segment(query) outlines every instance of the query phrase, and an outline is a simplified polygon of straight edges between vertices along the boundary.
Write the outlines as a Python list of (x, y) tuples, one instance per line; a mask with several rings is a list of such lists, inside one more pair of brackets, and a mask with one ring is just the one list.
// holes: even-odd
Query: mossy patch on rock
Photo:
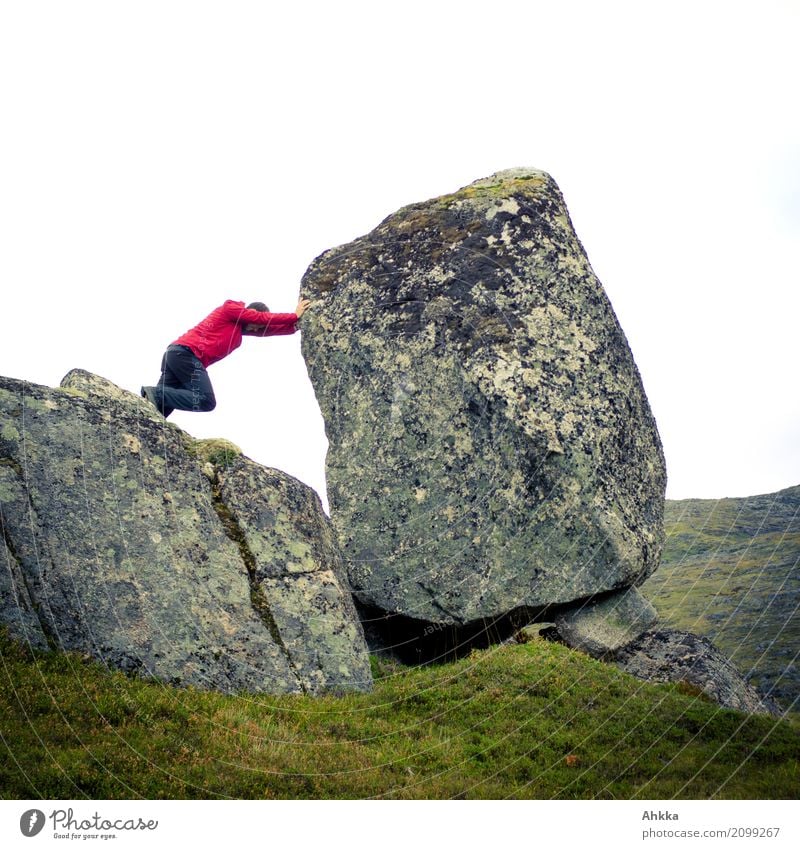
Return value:
[(242, 450), (231, 441), (221, 438), (194, 439), (187, 444), (187, 450), (199, 459), (205, 462), (209, 462), (216, 467), (226, 468), (237, 458), (242, 456)]

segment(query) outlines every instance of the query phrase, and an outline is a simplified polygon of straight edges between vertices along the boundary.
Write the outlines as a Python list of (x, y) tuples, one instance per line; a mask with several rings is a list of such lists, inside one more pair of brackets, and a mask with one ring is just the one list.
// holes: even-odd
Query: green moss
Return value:
[(69, 386), (65, 387), (58, 387), (57, 389), (62, 392), (71, 396), (85, 399), (89, 399), (89, 394), (85, 391)]
[(221, 496), (218, 484), (215, 480), (212, 484), (212, 504), (221, 522), (226, 535), (237, 545), (241, 557), (251, 578), (255, 577), (256, 569), (256, 561), (247, 544), (245, 536), (234, 515)]
[(263, 588), (259, 583), (253, 582), (251, 586), (250, 596), (253, 607), (268, 629), (275, 643), (285, 651), (286, 649), (276, 622), (273, 615), (267, 598)]
[(542, 175), (534, 175), (530, 174), (501, 180), (488, 184), (467, 186), (454, 193), (442, 196), (436, 199), (436, 205), (440, 208), (450, 206), (454, 201), (478, 198), (489, 198), (498, 199), (512, 196), (517, 193), (529, 195), (534, 193), (536, 189), (547, 186), (547, 179)]
[(199, 440), (193, 440), (186, 445), (187, 451), (191, 455), (204, 462), (209, 462), (217, 468), (227, 468), (243, 453), (240, 448), (228, 440), (220, 438), (210, 438)]
[[(222, 524), (224, 530), (229, 539), (236, 544), (247, 571), (250, 582), (250, 597), (253, 608), (269, 631), (275, 643), (289, 656), (281, 636), (263, 588), (257, 579), (257, 563), (254, 555), (247, 543), (247, 539), (234, 514), (224, 501), (221, 494), (217, 479), (212, 482), (212, 504)], [(225, 444), (225, 440), (207, 440), (203, 442), (221, 442)]]

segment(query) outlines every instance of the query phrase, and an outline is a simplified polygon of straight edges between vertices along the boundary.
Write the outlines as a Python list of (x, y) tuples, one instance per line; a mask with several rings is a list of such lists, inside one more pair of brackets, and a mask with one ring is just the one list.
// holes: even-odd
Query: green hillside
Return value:
[(0, 737), (6, 750), (0, 761), (0, 796), (5, 799), (80, 798), (582, 798), (788, 798), (800, 787), (800, 724), (797, 720), (745, 715), (725, 710), (684, 686), (647, 684), (563, 646), (538, 639), (477, 651), (457, 662), (413, 669), (374, 660), (375, 692), (343, 696), (229, 696), (138, 681), (68, 654), (30, 656), (1, 637)]
[(642, 588), (658, 609), (663, 623), (710, 637), (723, 652), (729, 656), (750, 681), (787, 708), (799, 709), (800, 681), (796, 660), (800, 639), (800, 491), (800, 485), (772, 494), (736, 499), (667, 501), (665, 516), (667, 539), (661, 566)]

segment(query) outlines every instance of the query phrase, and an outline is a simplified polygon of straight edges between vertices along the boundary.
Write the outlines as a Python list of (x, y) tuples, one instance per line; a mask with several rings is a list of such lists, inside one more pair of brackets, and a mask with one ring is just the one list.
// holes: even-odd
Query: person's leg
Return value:
[(141, 386), (140, 395), (154, 405), (159, 412), (166, 418), (173, 412), (173, 408), (165, 405), (163, 399), (162, 391), (167, 375), (167, 356), (165, 352), (162, 358), (161, 365), (161, 372), (159, 380), (155, 386)]
[(216, 405), (213, 389), (207, 372), (198, 358), (188, 349), (182, 346), (169, 346), (165, 354), (162, 363), (162, 375), (156, 388), (157, 394), (160, 398), (162, 411), (166, 418), (175, 409), (203, 412), (213, 410)]
[(153, 389), (154, 391), (152, 399), (156, 406), (166, 418), (174, 411), (174, 408), (165, 405), (162, 392), (167, 376), (167, 354), (165, 353), (162, 358), (161, 367), (161, 374), (158, 383)]

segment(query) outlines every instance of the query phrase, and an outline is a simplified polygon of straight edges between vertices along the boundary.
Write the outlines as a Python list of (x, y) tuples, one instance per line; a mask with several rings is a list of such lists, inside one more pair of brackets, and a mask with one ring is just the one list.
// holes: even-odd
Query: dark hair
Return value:
[(254, 302), (247, 305), (247, 309), (251, 309), (256, 310), (260, 312), (269, 312), (269, 308), (262, 302)]

